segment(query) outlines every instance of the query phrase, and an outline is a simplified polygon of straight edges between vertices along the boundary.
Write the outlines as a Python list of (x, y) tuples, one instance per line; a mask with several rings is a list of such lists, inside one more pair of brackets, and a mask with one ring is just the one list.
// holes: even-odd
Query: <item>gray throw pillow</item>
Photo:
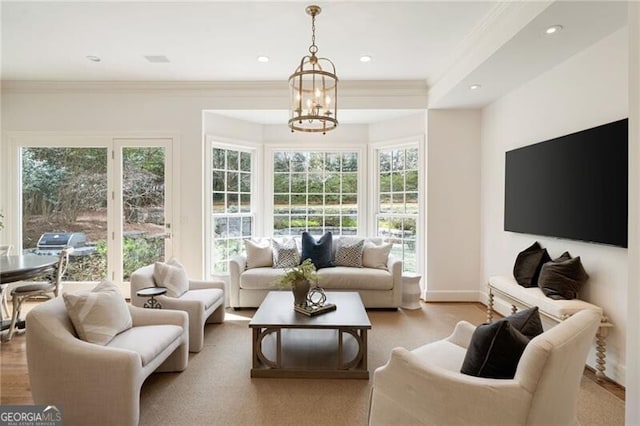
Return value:
[(337, 242), (335, 257), (335, 266), (342, 266), (361, 268), (364, 249), (364, 239), (356, 237), (346, 237), (342, 236)]
[(300, 264), (300, 255), (295, 240), (290, 239), (279, 242), (273, 238), (272, 243), (272, 248), (273, 260), (272, 258), (273, 268), (290, 268)]

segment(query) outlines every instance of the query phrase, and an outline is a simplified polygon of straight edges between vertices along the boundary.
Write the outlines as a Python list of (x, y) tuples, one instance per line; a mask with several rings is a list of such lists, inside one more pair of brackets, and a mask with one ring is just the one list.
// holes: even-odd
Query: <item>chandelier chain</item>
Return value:
[(313, 55), (318, 52), (318, 48), (315, 43), (315, 14), (316, 13), (312, 14), (312, 43), (310, 47), (309, 48), (309, 52)]

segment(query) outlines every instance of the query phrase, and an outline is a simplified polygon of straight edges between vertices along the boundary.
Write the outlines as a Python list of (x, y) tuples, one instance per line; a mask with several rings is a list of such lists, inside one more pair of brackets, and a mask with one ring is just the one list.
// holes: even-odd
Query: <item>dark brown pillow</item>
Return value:
[(519, 360), (528, 343), (529, 339), (509, 323), (506, 318), (492, 323), (479, 325), (473, 334), (461, 368), (461, 373), (479, 377), (501, 379), (512, 379), (515, 374)]
[(542, 291), (546, 296), (556, 300), (569, 300), (577, 298), (580, 289), (589, 277), (583, 267), (579, 256), (565, 260), (548, 262), (543, 265), (539, 277), (538, 284)]
[(542, 249), (537, 241), (519, 254), (516, 259), (513, 270), (513, 274), (518, 284), (524, 287), (533, 287), (537, 286), (538, 278), (543, 264), (551, 260), (546, 249)]
[(516, 329), (528, 338), (531, 339), (544, 332), (538, 308), (539, 307), (536, 306), (520, 311), (503, 319), (508, 322)]

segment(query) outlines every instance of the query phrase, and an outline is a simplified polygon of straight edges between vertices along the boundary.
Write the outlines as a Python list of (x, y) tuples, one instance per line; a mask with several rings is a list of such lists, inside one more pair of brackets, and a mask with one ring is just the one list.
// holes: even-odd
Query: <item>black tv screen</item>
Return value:
[(504, 227), (505, 231), (557, 237), (627, 247), (628, 197), (628, 118), (506, 152), (505, 165), (505, 204)]

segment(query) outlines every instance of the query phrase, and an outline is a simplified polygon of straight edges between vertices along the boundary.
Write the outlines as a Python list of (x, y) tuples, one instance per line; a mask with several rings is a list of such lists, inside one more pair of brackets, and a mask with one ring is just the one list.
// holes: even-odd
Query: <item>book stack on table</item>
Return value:
[(308, 316), (313, 316), (331, 311), (336, 310), (336, 305), (331, 303), (320, 306), (294, 306), (294, 309), (298, 312)]

